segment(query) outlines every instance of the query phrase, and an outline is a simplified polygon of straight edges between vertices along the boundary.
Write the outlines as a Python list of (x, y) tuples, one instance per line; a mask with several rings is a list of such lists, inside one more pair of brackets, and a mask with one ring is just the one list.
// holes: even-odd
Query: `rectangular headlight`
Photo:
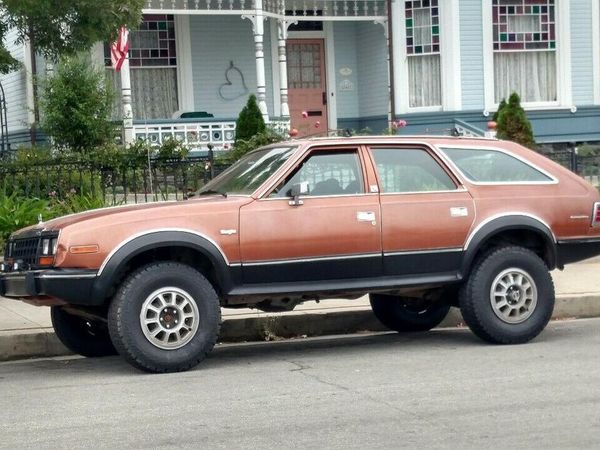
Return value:
[(47, 256), (55, 255), (57, 250), (58, 238), (54, 237), (56, 238), (46, 238), (42, 239), (42, 255)]
[(43, 239), (42, 240), (42, 255), (50, 255), (50, 243), (51, 239), (49, 238), (45, 238)]

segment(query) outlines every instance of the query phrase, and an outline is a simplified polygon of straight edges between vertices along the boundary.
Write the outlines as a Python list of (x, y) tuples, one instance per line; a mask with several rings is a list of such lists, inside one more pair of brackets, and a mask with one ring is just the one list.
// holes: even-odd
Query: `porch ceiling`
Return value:
[(259, 13), (266, 17), (270, 17), (291, 22), (302, 21), (375, 21), (379, 22), (387, 19), (387, 0), (381, 0), (228, 0), (147, 0), (143, 12), (147, 14), (177, 14), (200, 15), (253, 15)]

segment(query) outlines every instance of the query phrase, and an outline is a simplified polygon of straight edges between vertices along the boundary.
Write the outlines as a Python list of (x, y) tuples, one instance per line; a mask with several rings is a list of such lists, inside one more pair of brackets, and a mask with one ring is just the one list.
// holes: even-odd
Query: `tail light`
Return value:
[(594, 205), (593, 213), (592, 218), (592, 226), (595, 227), (600, 227), (600, 202), (595, 202)]

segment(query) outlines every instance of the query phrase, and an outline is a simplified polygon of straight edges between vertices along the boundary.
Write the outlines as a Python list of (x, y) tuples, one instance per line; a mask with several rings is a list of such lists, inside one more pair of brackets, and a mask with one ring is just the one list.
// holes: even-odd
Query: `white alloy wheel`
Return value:
[(521, 323), (528, 319), (534, 312), (537, 304), (538, 296), (537, 287), (532, 276), (523, 270), (516, 268), (508, 268), (497, 275), (492, 283), (490, 291), (490, 299), (492, 308), (497, 317), (506, 323), (511, 324), (516, 324)]
[(183, 290), (175, 287), (165, 287), (155, 291), (148, 296), (142, 306), (140, 314), (140, 324), (145, 337), (150, 343), (159, 348), (167, 350), (174, 350), (185, 346), (194, 336), (198, 330), (199, 318), (199, 309), (190, 294)]

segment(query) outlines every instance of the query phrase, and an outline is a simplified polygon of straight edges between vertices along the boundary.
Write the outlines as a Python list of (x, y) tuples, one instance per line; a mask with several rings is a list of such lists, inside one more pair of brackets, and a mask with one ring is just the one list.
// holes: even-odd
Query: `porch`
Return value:
[[(216, 149), (227, 149), (235, 140), (235, 119), (251, 93), (256, 94), (265, 122), (282, 130), (297, 129), (300, 135), (320, 134), (332, 129), (361, 129), (367, 126), (377, 132), (387, 128), (389, 111), (389, 56), (387, 34), (387, 2), (383, 0), (147, 0), (141, 29), (131, 31), (129, 58), (120, 74), (113, 74), (114, 85), (121, 93), (121, 109), (128, 142), (142, 138), (158, 143), (166, 136), (173, 136), (203, 150), (210, 144)], [(104, 49), (104, 64), (110, 72), (108, 55)], [(131, 80), (129, 89), (126, 78)]]

